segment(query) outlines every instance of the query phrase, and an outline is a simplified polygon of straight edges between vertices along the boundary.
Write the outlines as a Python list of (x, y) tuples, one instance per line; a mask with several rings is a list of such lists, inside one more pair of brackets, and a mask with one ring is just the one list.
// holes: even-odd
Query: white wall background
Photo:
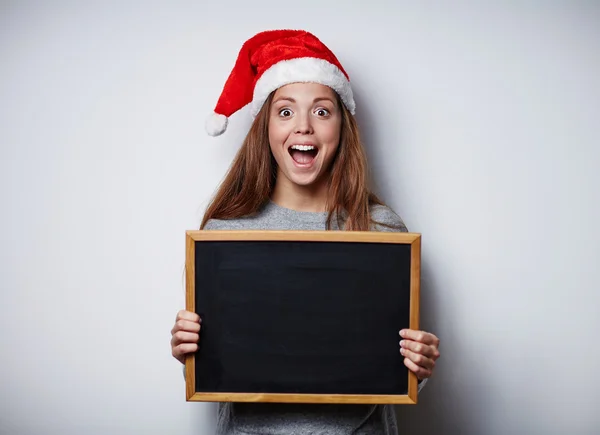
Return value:
[(438, 372), (421, 395), (420, 405), (399, 410), (403, 434), (600, 434), (599, 314), (600, 267), (600, 3), (592, 1), (450, 2), (371, 1), (356, 7), (341, 1), (266, 2), (208, 2), (57, 2), (5, 1), (0, 4), (0, 260), (0, 433), (5, 434), (209, 434), (214, 420), (213, 404), (186, 403), (180, 365), (170, 356), (170, 330), (177, 310), (183, 306), (184, 230), (198, 227), (203, 209), (237, 149), (251, 119), (245, 110), (232, 118), (228, 134), (214, 140), (204, 133), (204, 118), (211, 111), (243, 41), (266, 28), (303, 28), (315, 32), (339, 57), (354, 81), (359, 116), (379, 193), (403, 216), (412, 231), (423, 232), (423, 327), (440, 335), (442, 343)]

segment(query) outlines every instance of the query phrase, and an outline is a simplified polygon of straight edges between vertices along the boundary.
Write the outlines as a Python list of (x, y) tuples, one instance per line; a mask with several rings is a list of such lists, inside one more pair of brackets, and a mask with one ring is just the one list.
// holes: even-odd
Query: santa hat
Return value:
[(351, 113), (355, 114), (355, 105), (348, 75), (336, 57), (317, 37), (306, 31), (298, 30), (272, 30), (259, 33), (244, 43), (240, 51), (233, 69), (226, 82), (213, 113), (206, 121), (206, 131), (212, 136), (218, 136), (226, 130), (229, 116), (251, 103), (251, 117), (256, 116), (271, 92), (286, 84), (302, 82), (319, 83), (330, 87), (337, 92), (343, 103)]

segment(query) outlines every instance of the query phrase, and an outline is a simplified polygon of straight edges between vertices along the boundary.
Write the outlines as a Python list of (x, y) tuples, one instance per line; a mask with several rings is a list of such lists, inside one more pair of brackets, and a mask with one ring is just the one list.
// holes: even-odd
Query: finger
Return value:
[(187, 332), (183, 331), (178, 331), (173, 334), (171, 341), (172, 346), (176, 346), (182, 343), (197, 343), (199, 340), (199, 335), (196, 333)]
[(177, 313), (176, 320), (177, 321), (182, 320), (186, 320), (198, 323), (202, 323), (201, 322), (200, 316), (196, 313), (185, 310), (181, 310)]
[(439, 358), (440, 354), (439, 350), (433, 345), (428, 345), (410, 340), (401, 340), (399, 345), (403, 348), (410, 350), (414, 352), (425, 356), (435, 361)]
[(399, 334), (404, 338), (430, 345), (435, 345), (433, 346), (439, 347), (439, 338), (433, 334), (425, 331), (421, 331), (409, 329), (402, 329)]
[(195, 352), (198, 350), (198, 345), (195, 343), (183, 343), (172, 348), (172, 354), (175, 358), (179, 359), (186, 355), (190, 353)]
[(200, 323), (195, 322), (187, 320), (178, 320), (172, 329), (171, 334), (173, 335), (178, 331), (195, 332), (199, 332), (201, 328), (201, 327)]
[(419, 366), (409, 359), (408, 358), (404, 358), (404, 363), (406, 367), (414, 373), (415, 373), (419, 380), (420, 379), (424, 379), (430, 377), (431, 377), (432, 373), (432, 371), (431, 371)]
[(427, 369), (433, 369), (435, 366), (435, 361), (427, 357), (417, 353), (411, 351), (405, 348), (400, 349), (401, 354), (413, 362), (418, 366)]

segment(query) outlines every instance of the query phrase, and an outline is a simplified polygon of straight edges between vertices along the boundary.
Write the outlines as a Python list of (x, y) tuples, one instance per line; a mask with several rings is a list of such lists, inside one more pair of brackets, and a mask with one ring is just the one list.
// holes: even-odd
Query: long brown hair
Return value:
[[(224, 179), (204, 215), (200, 228), (202, 230), (210, 219), (232, 219), (257, 214), (270, 199), (274, 189), (277, 173), (277, 164), (270, 150), (268, 134), (268, 125), (274, 91), (267, 99), (254, 121), (242, 145), (234, 159)], [(355, 118), (347, 109), (338, 96), (338, 104), (342, 110), (342, 118), (340, 143), (330, 169), (329, 189), (327, 204), (328, 217), (327, 229), (331, 228), (332, 219), (335, 215), (340, 229), (360, 231), (367, 231), (372, 223), (370, 206), (384, 203), (368, 189), (368, 169), (366, 155), (360, 138), (358, 126)]]

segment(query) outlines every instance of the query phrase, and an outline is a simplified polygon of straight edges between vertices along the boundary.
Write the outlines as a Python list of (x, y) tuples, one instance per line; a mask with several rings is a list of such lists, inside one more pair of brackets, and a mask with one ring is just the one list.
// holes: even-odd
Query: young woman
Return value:
[[(226, 177), (206, 212), (200, 229), (288, 230), (337, 230), (408, 231), (400, 218), (367, 188), (367, 164), (354, 115), (354, 102), (348, 76), (332, 52), (309, 32), (284, 30), (259, 33), (244, 44), (207, 128), (211, 135), (221, 134), (226, 129), (228, 116), (250, 103), (254, 122)], [(219, 407), (218, 434), (308, 434), (397, 434), (397, 427), (393, 407), (385, 405), (325, 405), (250, 403), (222, 403)], [(420, 379), (419, 392), (433, 372), (439, 353), (439, 339), (433, 334), (423, 331), (399, 330), (399, 351), (405, 356), (404, 363)], [(177, 315), (171, 342), (173, 356), (184, 364), (186, 354), (197, 350), (202, 321), (197, 314), (182, 310)]]

